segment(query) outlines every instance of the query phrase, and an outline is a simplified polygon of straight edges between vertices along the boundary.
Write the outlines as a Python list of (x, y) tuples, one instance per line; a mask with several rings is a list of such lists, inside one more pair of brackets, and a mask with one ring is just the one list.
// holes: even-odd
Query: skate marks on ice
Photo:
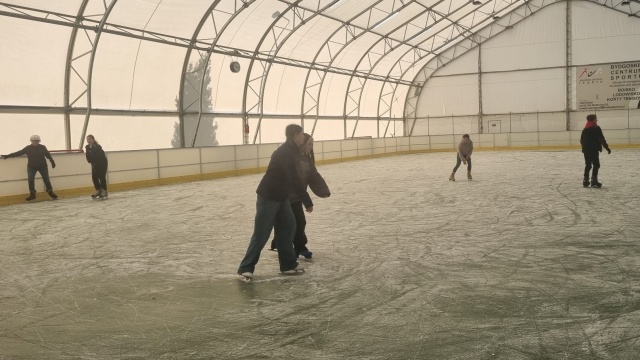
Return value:
[(447, 181), (454, 164), (450, 153), (401, 156), (323, 166), (319, 169), (333, 190), (331, 199), (315, 199), (314, 212), (307, 215), (309, 247), (314, 253), (314, 262), (304, 262), (307, 272), (299, 276), (280, 276), (276, 253), (264, 251), (251, 284), (240, 283), (234, 276), (251, 235), (255, 210), (255, 188), (262, 176), (254, 175), (110, 194), (109, 203), (78, 198), (0, 208), (2, 276), (0, 280), (0, 357), (47, 358), (202, 358), (435, 359), (537, 359), (541, 358), (630, 359), (640, 351), (639, 274), (639, 181), (632, 166), (640, 151), (628, 150), (601, 157), (603, 189), (582, 188), (582, 155), (578, 152), (479, 152), (474, 155), (473, 180)]

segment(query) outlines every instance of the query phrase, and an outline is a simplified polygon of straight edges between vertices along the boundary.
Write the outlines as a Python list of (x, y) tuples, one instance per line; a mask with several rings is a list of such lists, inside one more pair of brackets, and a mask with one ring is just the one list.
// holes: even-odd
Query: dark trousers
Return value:
[[(453, 170), (452, 172), (455, 173), (458, 169), (460, 166), (462, 162), (459, 155), (457, 154), (456, 153), (456, 158), (457, 160), (456, 165)], [(467, 161), (467, 171), (470, 172), (472, 167), (471, 157), (469, 157)]]
[(107, 172), (107, 165), (103, 165), (105, 166), (92, 166), (92, 178), (94, 186), (96, 190), (102, 189), (107, 190), (106, 174)]
[(590, 151), (584, 153), (585, 164), (584, 177), (586, 179), (590, 178), (589, 177), (590, 170), (593, 168), (591, 179), (596, 180), (598, 179), (598, 174), (600, 166), (599, 157), (599, 151)]
[(42, 177), (45, 187), (46, 191), (52, 190), (52, 186), (50, 180), (47, 166), (38, 169), (27, 167), (29, 192), (36, 193), (35, 186), (35, 176), (38, 171)]
[[(301, 201), (291, 203), (291, 207), (295, 218), (296, 224), (296, 230), (293, 242), (295, 252), (298, 257), (301, 253), (309, 250), (306, 246), (308, 240), (306, 236), (305, 230), (306, 226), (306, 219), (304, 207)], [(272, 240), (271, 245), (271, 249), (276, 249), (276, 245), (275, 240)]]

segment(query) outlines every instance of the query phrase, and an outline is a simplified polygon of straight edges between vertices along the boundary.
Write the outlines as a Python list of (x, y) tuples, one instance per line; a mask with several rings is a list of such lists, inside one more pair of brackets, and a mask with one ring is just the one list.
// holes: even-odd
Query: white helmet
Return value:
[(30, 141), (41, 141), (40, 136), (38, 135), (33, 135), (30, 137)]

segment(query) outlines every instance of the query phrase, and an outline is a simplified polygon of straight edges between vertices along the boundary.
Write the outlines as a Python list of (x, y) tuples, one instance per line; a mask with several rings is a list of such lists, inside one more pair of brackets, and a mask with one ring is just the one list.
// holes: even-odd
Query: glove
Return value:
[(51, 163), (53, 169), (54, 168), (56, 167), (56, 163), (54, 162)]
[(610, 153), (611, 155), (611, 150), (608, 146), (606, 149), (609, 155)]

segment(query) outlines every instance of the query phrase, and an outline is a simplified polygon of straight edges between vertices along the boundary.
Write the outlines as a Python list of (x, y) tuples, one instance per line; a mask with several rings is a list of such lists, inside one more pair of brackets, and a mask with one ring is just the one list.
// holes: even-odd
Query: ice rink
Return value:
[(612, 155), (601, 154), (601, 189), (582, 188), (583, 157), (579, 150), (565, 151), (474, 152), (474, 181), (466, 181), (466, 169), (459, 169), (456, 182), (447, 181), (455, 160), (455, 153), (415, 154), (319, 166), (333, 193), (329, 199), (315, 199), (315, 211), (307, 216), (307, 232), (314, 257), (303, 276), (279, 276), (276, 253), (264, 250), (252, 284), (241, 283), (234, 275), (252, 234), (257, 185), (262, 174), (112, 193), (109, 200), (99, 201), (86, 197), (0, 207), (0, 359), (502, 359), (638, 359), (640, 355), (640, 204), (639, 149), (621, 150), (614, 147)]

